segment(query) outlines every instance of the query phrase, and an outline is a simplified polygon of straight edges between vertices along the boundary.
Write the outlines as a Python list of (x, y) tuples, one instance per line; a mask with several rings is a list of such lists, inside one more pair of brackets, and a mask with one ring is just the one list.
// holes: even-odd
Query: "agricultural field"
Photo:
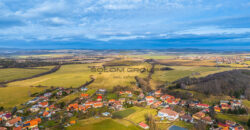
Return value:
[(91, 118), (93, 119), (87, 119), (85, 122), (85, 120), (77, 122), (78, 123), (74, 125), (67, 128), (67, 130), (83, 130), (81, 129), (90, 130), (118, 130), (116, 129), (123, 130), (139, 130), (141, 129), (127, 121), (122, 120), (124, 121), (109, 119), (95, 119)]
[(53, 68), (53, 66), (45, 66), (47, 67), (42, 67), (26, 68), (12, 68), (0, 69), (0, 82), (6, 82), (18, 79), (30, 77), (38, 74), (46, 72)]
[(72, 56), (72, 54), (39, 54), (37, 55), (21, 55), (15, 56), (13, 57), (20, 58), (59, 58), (67, 56)]
[(33, 93), (42, 91), (43, 90), (47, 88), (30, 87), (28, 86), (19, 87), (17, 86), (11, 86), (13, 87), (8, 87), (0, 88), (0, 96), (1, 94), (0, 102), (0, 106), (2, 106), (6, 108), (6, 109), (10, 109), (15, 106), (19, 106), (20, 104), (24, 103), (29, 100), (33, 98), (28, 95), (31, 95)]
[[(133, 88), (137, 88), (136, 87), (135, 81), (136, 83), (135, 76), (144, 77), (145, 77), (149, 74), (148, 73), (147, 71), (143, 72), (136, 70), (137, 69), (147, 68), (149, 70), (151, 66), (150, 64), (144, 63), (143, 64), (134, 66), (120, 66), (112, 67), (113, 68), (123, 69), (125, 71), (119, 72), (120, 71), (110, 72), (96, 72), (93, 74), (95, 77), (95, 81), (88, 87), (95, 88), (105, 88), (110, 90), (111, 89), (115, 86), (119, 86), (117, 85), (124, 86), (128, 86)], [(111, 67), (107, 67), (107, 69), (111, 68)]]
[(147, 113), (148, 114), (152, 114), (152, 116), (156, 115), (157, 114), (157, 110), (156, 109), (148, 108), (137, 107), (133, 107), (134, 110), (136, 110), (135, 112), (124, 118), (127, 120), (131, 121), (135, 123), (145, 122), (146, 118)]
[(212, 67), (216, 66), (216, 62), (212, 60), (191, 60), (175, 59), (159, 59), (154, 61), (157, 61), (155, 62), (163, 65), (176, 66), (201, 66)]
[(91, 69), (87, 67), (91, 65), (92, 64), (74, 64), (70, 65), (63, 65), (57, 72), (39, 77), (31, 79), (15, 82), (8, 84), (8, 86), (21, 86), (19, 87), (28, 86), (36, 86), (40, 85), (45, 86), (66, 87), (66, 88), (73, 87), (78, 87), (86, 82), (91, 80), (90, 77), (92, 74), (90, 70)]
[(156, 65), (155, 68), (157, 69), (161, 68), (166, 67), (172, 68), (174, 70), (157, 71), (152, 75), (152, 79), (151, 84), (152, 86), (156, 86), (162, 84), (166, 82), (172, 82), (179, 79), (187, 76), (194, 77), (202, 77), (206, 76), (210, 74), (216, 73), (229, 70), (232, 70), (232, 68), (225, 68), (219, 67), (221, 68), (214, 67), (210, 67), (192, 66), (172, 66)]
[(172, 59), (176, 57), (177, 56), (171, 55), (127, 55), (127, 57), (137, 58), (150, 59)]
[(120, 111), (113, 113), (113, 117), (122, 118), (124, 118), (137, 111), (136, 110), (135, 108), (128, 108), (128, 109), (121, 111)]

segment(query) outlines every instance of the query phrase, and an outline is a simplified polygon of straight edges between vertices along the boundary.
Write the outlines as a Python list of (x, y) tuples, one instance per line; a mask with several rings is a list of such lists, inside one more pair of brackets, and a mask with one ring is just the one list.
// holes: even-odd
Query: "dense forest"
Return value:
[(246, 98), (250, 99), (250, 70), (233, 70), (231, 71), (227, 71), (214, 74), (206, 76), (207, 77), (198, 78), (194, 78), (186, 77), (181, 79), (174, 82), (179, 87), (183, 89), (186, 89), (195, 91), (203, 93), (207, 95), (225, 95), (234, 96), (238, 99), (243, 94)]

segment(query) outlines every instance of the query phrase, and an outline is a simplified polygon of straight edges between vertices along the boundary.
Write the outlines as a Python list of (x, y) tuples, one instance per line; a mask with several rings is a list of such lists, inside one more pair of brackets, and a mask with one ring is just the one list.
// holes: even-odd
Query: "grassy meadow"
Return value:
[(174, 70), (158, 71), (154, 71), (156, 72), (152, 75), (151, 86), (153, 86), (153, 87), (164, 83), (167, 82), (172, 82), (179, 79), (187, 76), (194, 77), (202, 77), (206, 76), (210, 74), (216, 73), (229, 70), (232, 70), (232, 68), (212, 67), (193, 66), (172, 66), (156, 65), (155, 68), (157, 69), (165, 67), (169, 67), (173, 69)]
[(47, 67), (42, 67), (26, 68), (12, 68), (0, 69), (0, 82), (5, 82), (14, 80), (24, 78), (30, 77), (38, 74), (46, 72), (53, 68), (53, 66), (45, 66)]
[(15, 106), (19, 106), (20, 104), (24, 103), (29, 100), (33, 98), (29, 96), (30, 94), (44, 90), (45, 88), (32, 87), (26, 86), (21, 87), (13, 86), (12, 87), (8, 87), (0, 88), (0, 96), (1, 94), (0, 101), (0, 106), (2, 106), (6, 108), (7, 109), (9, 109)]
[(141, 129), (131, 123), (127, 121), (121, 120), (106, 119), (101, 118), (97, 119), (93, 118), (90, 118), (90, 119), (79, 121), (74, 125), (67, 128), (67, 130), (118, 130), (116, 129), (123, 130), (139, 130)]
[(152, 114), (152, 116), (155, 116), (157, 114), (157, 110), (156, 109), (148, 108), (137, 107), (133, 107), (134, 111), (135, 109), (136, 111), (129, 115), (124, 118), (135, 123), (146, 122), (146, 118), (145, 115), (148, 114)]
[(9, 84), (7, 85), (11, 87), (14, 86), (21, 86), (19, 87), (28, 86), (37, 86), (39, 85), (46, 86), (67, 87), (65, 88), (72, 87), (78, 87), (83, 84), (87, 81), (90, 81), (90, 75), (92, 74), (90, 70), (91, 69), (87, 67), (91, 65), (89, 64), (74, 64), (72, 65), (63, 65), (57, 72), (39, 77), (31, 79), (15, 82)]
[[(127, 86), (131, 87), (136, 88), (136, 83), (135, 85), (136, 79), (135, 81), (135, 76), (144, 77), (146, 77), (148, 74), (148, 72), (144, 72), (142, 73), (134, 69), (148, 68), (149, 70), (151, 66), (152, 65), (145, 63), (142, 64), (133, 66), (120, 66), (112, 67), (113, 68), (117, 68), (122, 69), (123, 67), (124, 71), (120, 72), (119, 71), (113, 72), (100, 72), (102, 73), (94, 72), (95, 81), (88, 87), (97, 88), (102, 88), (111, 89), (115, 86), (119, 86), (117, 85), (123, 86)], [(107, 67), (107, 69), (110, 68), (110, 67)]]

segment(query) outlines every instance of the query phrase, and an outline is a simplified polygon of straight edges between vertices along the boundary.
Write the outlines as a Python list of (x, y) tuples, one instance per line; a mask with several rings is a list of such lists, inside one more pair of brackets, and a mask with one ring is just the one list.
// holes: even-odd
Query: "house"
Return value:
[(120, 98), (119, 100), (122, 105), (126, 100), (125, 98)]
[(95, 102), (93, 105), (94, 108), (98, 108), (103, 107), (103, 103), (101, 102)]
[(147, 102), (155, 99), (154, 98), (153, 96), (152, 96), (147, 96), (146, 99)]
[(55, 94), (58, 96), (62, 96), (63, 92), (61, 91), (60, 91)]
[(97, 101), (102, 101), (102, 96), (98, 95), (100, 96), (97, 96)]
[(115, 99), (111, 99), (110, 98), (109, 103), (114, 103), (115, 101)]
[(105, 112), (101, 114), (104, 116), (110, 116), (110, 113), (109, 112)]
[(12, 116), (11, 113), (5, 113), (2, 117), (3, 120), (10, 120)]
[(120, 91), (119, 94), (122, 95), (126, 93), (124, 91)]
[(153, 94), (157, 97), (160, 97), (162, 93), (161, 94), (161, 90), (159, 90), (155, 91), (155, 94)]
[(213, 121), (210, 116), (206, 116), (201, 119), (204, 123), (211, 125), (212, 123), (213, 125)]
[(157, 101), (159, 102), (154, 103), (152, 107), (155, 108), (159, 107), (162, 103), (162, 101)]
[(227, 104), (228, 106), (229, 101), (225, 100), (220, 100), (220, 105), (225, 104)]
[(113, 105), (114, 109), (118, 110), (122, 110), (123, 108), (122, 104), (118, 101), (116, 101)]
[(138, 97), (139, 98), (144, 98), (144, 94), (142, 93), (140, 93)]
[(219, 122), (218, 125), (218, 127), (225, 129), (229, 129), (229, 125), (222, 123)]
[(132, 94), (132, 92), (130, 91), (125, 91), (126, 94)]
[(235, 100), (234, 101), (230, 101), (232, 107), (241, 107), (241, 101), (239, 100), (240, 101)]
[(146, 99), (147, 105), (152, 105), (154, 102), (154, 97), (152, 96), (147, 96)]
[(172, 110), (168, 109), (164, 109), (166, 108), (162, 109), (158, 112), (158, 116), (163, 118), (167, 118), (169, 120), (176, 120), (179, 116), (180, 115), (176, 112)]
[(179, 102), (180, 107), (181, 106), (185, 106), (187, 103), (187, 102), (183, 100)]
[(195, 113), (192, 117), (197, 120), (201, 120), (204, 116), (205, 118), (205, 113), (201, 112), (196, 112), (198, 113)]
[(185, 115), (180, 116), (180, 120), (187, 122), (193, 123), (193, 118), (189, 115), (185, 114)]
[(221, 112), (221, 108), (218, 106), (214, 106), (214, 111), (217, 112)]
[(201, 108), (209, 108), (209, 105), (207, 104), (200, 104), (200, 103), (196, 105), (196, 107)]
[(2, 117), (5, 113), (1, 111), (0, 112), (0, 117)]
[(223, 110), (227, 110), (231, 108), (231, 106), (227, 104), (221, 104), (221, 109)]
[(79, 106), (78, 103), (73, 103), (75, 104), (69, 104), (67, 108), (68, 111), (72, 110), (72, 109), (76, 111), (78, 111)]
[(23, 128), (26, 129), (24, 128), (32, 129), (37, 127), (40, 122), (41, 124), (41, 119), (39, 118), (36, 119), (28, 121), (23, 124)]
[(44, 95), (45, 97), (49, 97), (53, 94), (51, 93), (45, 93)]
[(153, 100), (149, 100), (147, 103), (147, 105), (151, 105), (155, 102)]
[(225, 123), (230, 126), (231, 126), (231, 127), (236, 125), (236, 122), (228, 120), (226, 120)]
[(51, 113), (47, 111), (46, 110), (43, 114), (43, 117), (51, 117)]
[(41, 109), (37, 106), (39, 105), (33, 105), (30, 109), (31, 112), (37, 112)]
[(166, 95), (164, 95), (159, 98), (163, 101), (165, 101), (167, 99), (175, 99), (175, 97), (170, 95), (164, 94)]
[(77, 121), (73, 120), (71, 121), (70, 122), (71, 126), (72, 125), (76, 124), (76, 122)]
[(82, 86), (81, 91), (87, 91), (89, 89), (85, 87), (83, 87)]
[(36, 102), (41, 98), (37, 97), (27, 102), (27, 104), (31, 104)]
[(44, 108), (48, 107), (48, 102), (39, 102), (38, 106)]
[(84, 98), (88, 98), (89, 95), (85, 93), (81, 93), (81, 96), (79, 97)]
[(169, 98), (168, 97), (165, 101), (165, 103), (172, 105), (177, 105), (179, 102), (180, 101), (175, 99)]
[(16, 117), (16, 118), (9, 120), (6, 122), (5, 126), (10, 127), (14, 126), (16, 123), (19, 123), (23, 120), (19, 117)]
[(142, 122), (141, 121), (138, 125), (142, 128), (145, 129), (149, 129), (149, 126), (146, 124)]

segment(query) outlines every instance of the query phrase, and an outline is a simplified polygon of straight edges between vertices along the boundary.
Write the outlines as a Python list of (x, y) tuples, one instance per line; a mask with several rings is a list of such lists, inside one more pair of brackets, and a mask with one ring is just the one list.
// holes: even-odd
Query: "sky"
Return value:
[(0, 47), (21, 48), (60, 49), (75, 49), (79, 48), (90, 49), (145, 49), (178, 48), (186, 47), (201, 48), (250, 48), (250, 0), (24, 0), (0, 0)]

